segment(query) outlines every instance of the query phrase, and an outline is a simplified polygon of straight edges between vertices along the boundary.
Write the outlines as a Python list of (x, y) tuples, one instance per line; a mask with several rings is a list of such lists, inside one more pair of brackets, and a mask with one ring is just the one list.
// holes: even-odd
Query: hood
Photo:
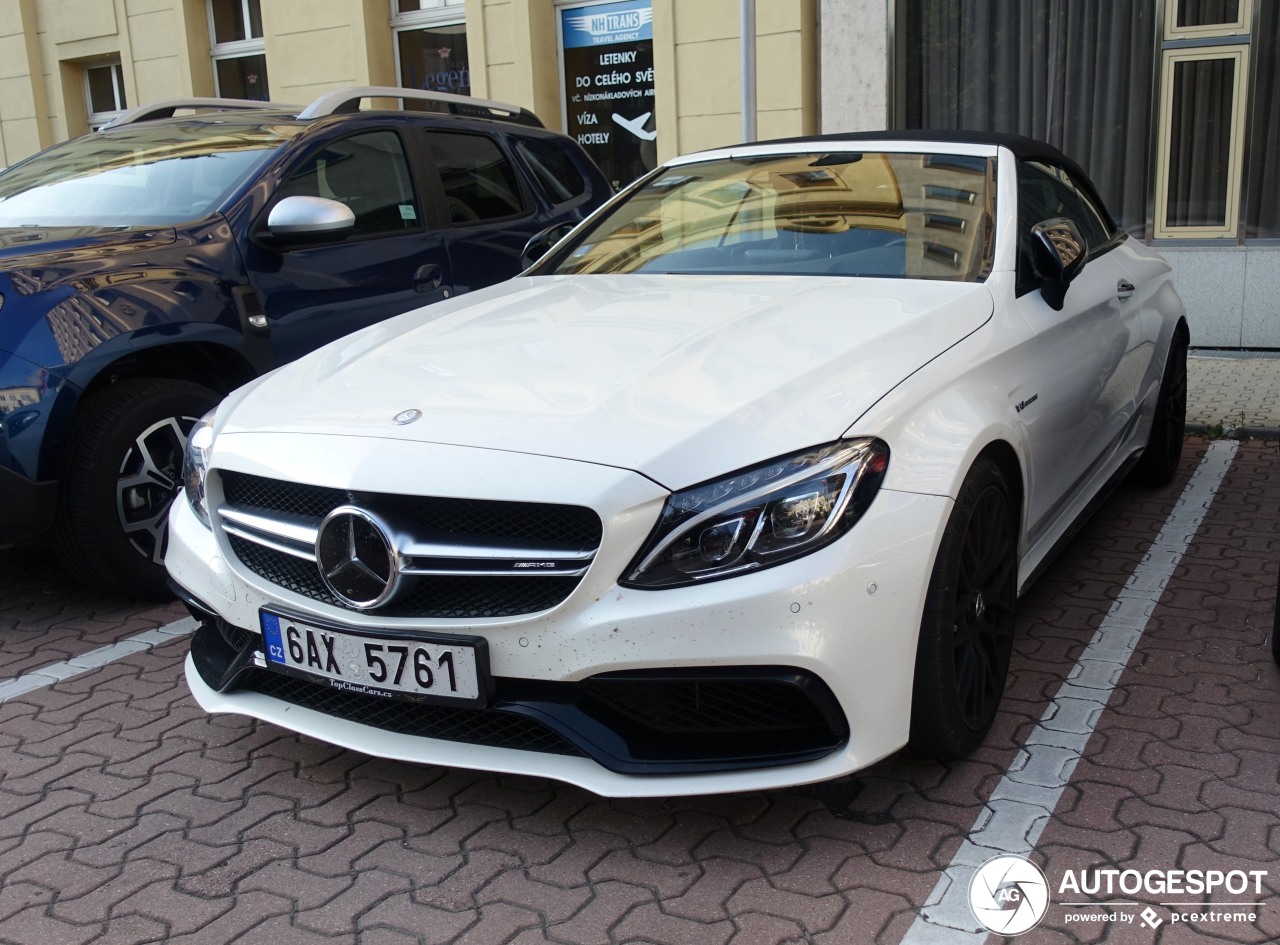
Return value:
[[(522, 278), (402, 316), (340, 340), (262, 379), (219, 416), (220, 432), (305, 432), (357, 437), (383, 437), (544, 455), (631, 469), (675, 489), (789, 452), (836, 439), (865, 411), (912, 372), (981, 326), (992, 314), (991, 296), (983, 285), (908, 280), (776, 276), (593, 275)], [(422, 411), (420, 419), (400, 427), (391, 419), (405, 410)]]
[(121, 249), (129, 251), (172, 243), (177, 238), (174, 227), (158, 227), (138, 228), (98, 226), (25, 227), (0, 227), (0, 265), (9, 266), (47, 265), (85, 258), (108, 251)]

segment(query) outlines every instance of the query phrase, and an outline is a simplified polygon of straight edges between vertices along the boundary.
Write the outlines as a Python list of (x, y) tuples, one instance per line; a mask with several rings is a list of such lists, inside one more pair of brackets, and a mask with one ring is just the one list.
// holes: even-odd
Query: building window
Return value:
[(128, 107), (125, 92), (122, 67), (120, 63), (107, 63), (85, 67), (86, 102), (88, 115), (87, 122), (90, 130), (96, 130), (116, 117)]
[(1037, 4), (955, 3), (951, 0), (897, 0), (898, 41), (895, 50), (895, 123), (903, 128), (968, 129), (1020, 133), (1052, 143), (1089, 171), (1112, 214), (1126, 230), (1145, 238), (1280, 239), (1280, 74), (1280, 3), (1239, 0), (1064, 0)]
[(1156, 0), (1077, 0), (1043, 3), (955, 3), (950, 0), (900, 0), (899, 21), (897, 119), (900, 128), (963, 129), (1018, 133), (1051, 143), (1085, 167), (1109, 210), (1127, 230), (1145, 236), (1150, 190), (1150, 153)]
[(265, 101), (269, 100), (269, 91), (261, 11), (261, 0), (209, 0), (208, 5), (213, 67), (217, 94), (222, 97)]
[(1237, 236), (1243, 187), (1244, 141), (1250, 46), (1249, 0), (1215, 0), (1168, 0), (1162, 47), (1161, 109), (1158, 135), (1155, 237), (1230, 238)]
[[(401, 87), (469, 95), (471, 87), (463, 0), (392, 0), (392, 26), (395, 42), (397, 71)], [(406, 107), (422, 107), (422, 103), (406, 102)]]

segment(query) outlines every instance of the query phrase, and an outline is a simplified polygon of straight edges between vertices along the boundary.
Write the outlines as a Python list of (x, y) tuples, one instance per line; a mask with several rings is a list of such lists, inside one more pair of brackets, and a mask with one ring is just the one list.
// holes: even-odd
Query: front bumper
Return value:
[[(202, 525), (182, 500), (173, 507), (168, 564), (174, 579), (206, 612), (186, 670), (192, 692), (205, 710), (249, 715), (334, 744), (393, 759), (550, 777), (610, 796), (656, 796), (757, 790), (833, 778), (862, 768), (906, 744), (915, 648), (930, 566), (951, 504), (948, 498), (882, 491), (850, 534), (814, 554), (763, 571), (693, 587), (648, 592), (622, 588), (615, 582), (644, 539), (662, 501), (661, 491), (633, 474), (590, 467), (598, 483), (578, 482), (606, 523), (598, 559), (576, 590), (560, 606), (529, 616), (488, 620), (389, 620), (334, 609), (271, 586), (238, 564), (222, 537)], [(396, 719), (334, 705), (323, 683), (301, 693), (268, 668), (259, 651), (258, 612), (261, 606), (282, 607), (358, 631), (392, 625), (400, 630), (484, 636), (497, 688), (486, 710), (452, 709), (463, 727), (415, 728), (414, 709), (402, 709)], [(581, 723), (582, 692), (602, 679), (646, 680), (655, 674), (681, 684), (694, 680), (777, 687), (755, 701), (786, 703), (799, 689), (825, 727), (798, 725), (793, 751), (732, 750), (701, 734), (666, 733), (682, 752), (665, 746), (638, 752), (622, 723), (591, 731)], [(537, 723), (538, 731), (516, 727), (506, 740), (476, 737), (462, 722), (483, 720), (477, 710)], [(780, 740), (766, 722), (755, 739), (766, 748)], [(530, 488), (536, 477), (501, 479)], [(750, 733), (738, 727), (730, 735), (749, 744)], [(221, 661), (209, 658), (221, 646)]]

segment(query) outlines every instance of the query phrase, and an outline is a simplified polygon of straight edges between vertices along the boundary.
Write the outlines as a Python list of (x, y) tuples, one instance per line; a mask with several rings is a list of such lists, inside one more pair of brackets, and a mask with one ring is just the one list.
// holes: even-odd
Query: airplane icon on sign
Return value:
[(643, 128), (653, 113), (647, 112), (637, 118), (629, 120), (616, 113), (612, 113), (612, 118), (616, 123), (642, 140), (652, 141), (656, 139), (657, 131), (647, 131)]

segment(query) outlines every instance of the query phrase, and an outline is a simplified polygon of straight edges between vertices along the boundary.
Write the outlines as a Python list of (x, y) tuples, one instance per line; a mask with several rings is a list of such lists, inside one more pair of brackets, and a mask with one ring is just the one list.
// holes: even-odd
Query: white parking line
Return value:
[(1122, 589), (1092, 639), (997, 787), (900, 945), (977, 945), (989, 937), (969, 909), (968, 888), (975, 870), (993, 856), (1008, 853), (1026, 855), (1032, 851), (1057, 804), (1169, 580), (1198, 529), (1234, 457), (1236, 441), (1213, 441), (1151, 546)]
[(80, 655), (66, 661), (42, 667), (0, 683), (0, 704), (27, 693), (94, 670), (133, 653), (143, 652), (153, 647), (167, 643), (193, 632), (199, 624), (192, 618), (188, 617)]

